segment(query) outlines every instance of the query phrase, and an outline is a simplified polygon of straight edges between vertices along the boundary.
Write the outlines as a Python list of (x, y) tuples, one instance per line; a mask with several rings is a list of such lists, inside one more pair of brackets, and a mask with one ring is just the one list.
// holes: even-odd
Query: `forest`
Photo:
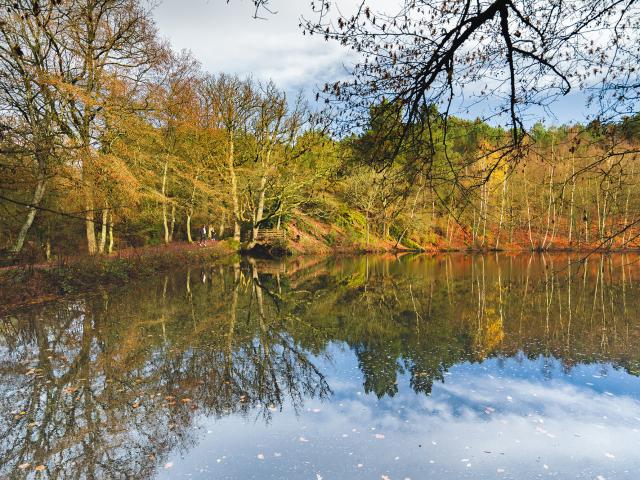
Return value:
[(232, 250), (251, 249), (265, 239), (261, 232), (281, 232), (286, 251), (301, 252), (408, 250), (488, 250), (625, 249), (638, 247), (640, 200), (637, 161), (640, 138), (640, 115), (632, 113), (582, 124), (551, 126), (545, 124), (502, 126), (480, 119), (467, 119), (447, 114), (447, 108), (433, 100), (407, 115), (405, 99), (381, 93), (363, 109), (362, 121), (349, 130), (334, 128), (336, 121), (328, 95), (344, 99), (346, 86), (328, 85), (310, 101), (306, 91), (293, 98), (273, 82), (205, 71), (190, 52), (174, 52), (160, 37), (149, 9), (134, 1), (35, 2), (19, 0), (4, 8), (0, 25), (0, 246), (2, 262), (41, 261), (81, 254), (106, 255), (134, 247), (198, 241), (203, 225), (209, 239), (224, 240)]

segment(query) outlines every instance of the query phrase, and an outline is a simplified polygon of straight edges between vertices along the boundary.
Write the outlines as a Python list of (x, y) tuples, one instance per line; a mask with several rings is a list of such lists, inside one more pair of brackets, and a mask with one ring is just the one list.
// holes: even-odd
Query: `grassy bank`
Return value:
[(8, 267), (0, 270), (0, 312), (7, 311), (23, 306), (40, 303), (62, 297), (92, 290), (97, 288), (123, 285), (130, 281), (154, 275), (181, 265), (196, 264), (205, 261), (232, 261), (237, 252), (226, 242), (215, 242), (203, 247), (183, 243), (162, 247), (155, 247), (123, 251), (116, 255), (91, 257), (85, 256), (63, 259), (46, 264), (22, 265), (18, 267)]

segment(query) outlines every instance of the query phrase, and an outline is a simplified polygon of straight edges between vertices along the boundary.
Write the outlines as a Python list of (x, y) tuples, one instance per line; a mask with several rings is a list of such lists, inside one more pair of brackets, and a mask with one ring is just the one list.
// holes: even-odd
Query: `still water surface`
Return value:
[(563, 256), (449, 256), (436, 257), (299, 259), (277, 264), (250, 260), (171, 271), (117, 290), (107, 290), (7, 315), (0, 323), (0, 478), (95, 479), (531, 479), (638, 479), (640, 462), (640, 264), (634, 255), (591, 257), (585, 263)]

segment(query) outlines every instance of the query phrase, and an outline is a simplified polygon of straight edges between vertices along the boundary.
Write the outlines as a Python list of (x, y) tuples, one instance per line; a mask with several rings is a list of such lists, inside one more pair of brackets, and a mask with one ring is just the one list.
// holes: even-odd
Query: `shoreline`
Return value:
[(640, 253), (640, 248), (570, 248), (560, 247), (547, 249), (513, 248), (439, 248), (419, 249), (401, 248), (383, 249), (341, 248), (289, 252), (289, 255), (275, 256), (264, 255), (264, 250), (252, 255), (252, 251), (243, 251), (235, 249), (224, 240), (203, 246), (179, 242), (166, 246), (126, 250), (110, 256), (81, 256), (38, 264), (19, 264), (0, 268), (0, 316), (21, 308), (57, 300), (99, 288), (111, 288), (125, 285), (129, 282), (183, 265), (192, 265), (206, 261), (225, 263), (237, 262), (246, 257), (269, 261), (276, 261), (291, 258), (372, 255), (386, 255), (401, 256), (413, 254), (433, 256), (452, 254), (478, 255), (499, 254), (512, 255), (535, 254), (539, 255), (548, 254), (603, 255)]

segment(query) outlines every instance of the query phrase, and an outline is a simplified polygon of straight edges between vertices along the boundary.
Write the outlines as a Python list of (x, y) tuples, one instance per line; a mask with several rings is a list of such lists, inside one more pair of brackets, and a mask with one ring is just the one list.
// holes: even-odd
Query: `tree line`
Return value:
[[(519, 135), (519, 148), (513, 149), (513, 131), (447, 115), (432, 104), (418, 108), (408, 119), (404, 102), (378, 98), (364, 115), (365, 121), (347, 133), (328, 132), (329, 114), (307, 103), (303, 94), (293, 99), (272, 82), (206, 72), (188, 52), (173, 52), (159, 37), (148, 6), (133, 0), (46, 2), (19, 0), (7, 5), (0, 15), (0, 243), (4, 258), (14, 259), (21, 255), (40, 258), (73, 253), (106, 254), (123, 247), (194, 240), (194, 231), (205, 224), (209, 236), (228, 238), (233, 247), (254, 245), (264, 227), (318, 237), (328, 245), (362, 249), (401, 247), (498, 249), (508, 247), (542, 250), (564, 247), (613, 248), (636, 245), (639, 199), (635, 190), (639, 117), (631, 115), (607, 123), (546, 128), (540, 124)], [(318, 233), (317, 224), (331, 225), (329, 232)]]

